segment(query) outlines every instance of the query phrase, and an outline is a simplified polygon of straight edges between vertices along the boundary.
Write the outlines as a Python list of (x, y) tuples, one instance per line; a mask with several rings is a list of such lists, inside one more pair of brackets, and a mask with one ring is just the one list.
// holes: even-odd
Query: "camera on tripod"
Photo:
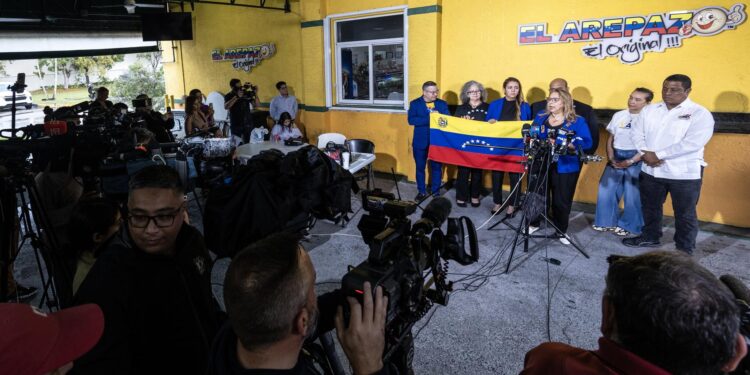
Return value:
[[(417, 202), (397, 200), (394, 195), (377, 190), (362, 192), (363, 209), (367, 212), (357, 224), (364, 241), (370, 248), (367, 260), (350, 270), (342, 279), (342, 295), (358, 298), (361, 302), (365, 282), (370, 282), (372, 289), (380, 285), (389, 300), (386, 321), (386, 342), (384, 360), (388, 359), (397, 349), (402, 348), (405, 341), (410, 345), (411, 327), (428, 312), (434, 303), (446, 305), (452, 288), (452, 283), (447, 281), (448, 260), (453, 260), (465, 266), (478, 261), (478, 247), (475, 227), (468, 217), (448, 218), (451, 208), (450, 201), (442, 197), (434, 198), (424, 210), (422, 217), (413, 224), (408, 217), (416, 211)], [(447, 233), (439, 229), (447, 219)], [(469, 240), (468, 254), (465, 242), (467, 236)]]

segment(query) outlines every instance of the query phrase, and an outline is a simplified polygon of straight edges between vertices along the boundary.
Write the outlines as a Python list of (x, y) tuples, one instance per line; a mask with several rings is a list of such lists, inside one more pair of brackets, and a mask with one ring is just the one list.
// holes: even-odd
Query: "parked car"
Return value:
[[(12, 91), (8, 88), (14, 84), (11, 82), (0, 82), (0, 110), (9, 110), (12, 105)], [(31, 109), (33, 104), (31, 94), (28, 90), (21, 93), (16, 93), (16, 106), (22, 106), (27, 109)]]

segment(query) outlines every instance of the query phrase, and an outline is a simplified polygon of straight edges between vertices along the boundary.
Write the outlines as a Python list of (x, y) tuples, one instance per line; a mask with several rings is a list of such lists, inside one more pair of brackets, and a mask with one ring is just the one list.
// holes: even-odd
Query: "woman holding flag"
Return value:
[[(539, 169), (542, 175), (536, 177), (540, 183), (544, 183), (544, 174), (548, 172), (547, 179), (550, 193), (538, 192), (551, 199), (552, 216), (551, 220), (557, 228), (560, 242), (566, 245), (571, 244), (566, 235), (571, 207), (581, 165), (574, 150), (589, 149), (592, 144), (592, 138), (585, 119), (575, 114), (572, 96), (567, 90), (559, 88), (551, 88), (547, 103), (546, 111), (539, 113), (534, 120), (532, 127), (538, 126), (540, 130), (539, 137), (553, 144), (559, 149), (554, 152), (560, 154), (559, 148), (566, 138), (565, 134), (574, 132), (573, 140), (566, 146), (573, 151), (571, 155), (560, 155), (555, 162), (551, 159), (548, 170), (546, 165), (534, 169)], [(555, 139), (548, 139), (548, 133), (554, 128), (558, 134)], [(536, 231), (539, 224), (538, 220), (529, 227), (529, 233)], [(552, 156), (549, 150), (544, 160)]]
[[(525, 101), (520, 81), (516, 78), (512, 77), (508, 77), (503, 83), (504, 97), (496, 100), (490, 103), (486, 119), (491, 124), (497, 121), (524, 121), (532, 119), (531, 109), (529, 104)], [(504, 171), (492, 171), (492, 180), (493, 200), (495, 205), (491, 212), (495, 214), (501, 209), (503, 200), (502, 197), (502, 184)], [(518, 173), (508, 172), (511, 192), (510, 201), (505, 214), (511, 215), (515, 212), (515, 208), (518, 203), (519, 192), (521, 188), (519, 182), (521, 174)], [(513, 188), (519, 185), (514, 192)]]
[[(481, 83), (472, 80), (465, 83), (462, 88), (460, 98), (462, 104), (455, 111), (454, 116), (472, 120), (485, 121), (489, 105), (485, 102), (487, 95), (485, 88)], [(482, 183), (482, 170), (477, 168), (472, 168), (459, 166), (456, 184), (456, 204), (460, 207), (466, 207), (467, 196), (471, 195), (471, 204), (474, 208), (480, 206), (479, 194)]]

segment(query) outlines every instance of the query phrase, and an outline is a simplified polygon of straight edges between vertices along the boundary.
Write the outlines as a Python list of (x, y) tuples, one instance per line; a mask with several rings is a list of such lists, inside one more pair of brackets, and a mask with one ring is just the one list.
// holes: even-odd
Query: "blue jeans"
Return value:
[[(644, 221), (641, 206), (641, 197), (639, 189), (639, 175), (641, 168), (641, 161), (623, 169), (617, 169), (607, 164), (599, 183), (595, 220), (594, 225), (602, 227), (619, 227), (635, 234), (641, 233)], [(619, 161), (630, 159), (636, 154), (637, 150), (623, 150), (615, 149), (615, 160)], [(624, 209), (621, 215), (619, 212), (619, 203), (622, 198), (624, 202)]]

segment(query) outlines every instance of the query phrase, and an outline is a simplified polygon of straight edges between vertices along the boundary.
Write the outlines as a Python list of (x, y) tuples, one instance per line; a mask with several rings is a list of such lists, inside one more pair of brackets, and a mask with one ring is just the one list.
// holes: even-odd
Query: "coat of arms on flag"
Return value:
[(435, 113), (431, 114), (430, 134), (429, 159), (443, 163), (488, 170), (494, 170), (520, 173), (524, 171), (523, 139), (521, 133), (522, 124), (529, 121), (501, 121), (493, 124)]

